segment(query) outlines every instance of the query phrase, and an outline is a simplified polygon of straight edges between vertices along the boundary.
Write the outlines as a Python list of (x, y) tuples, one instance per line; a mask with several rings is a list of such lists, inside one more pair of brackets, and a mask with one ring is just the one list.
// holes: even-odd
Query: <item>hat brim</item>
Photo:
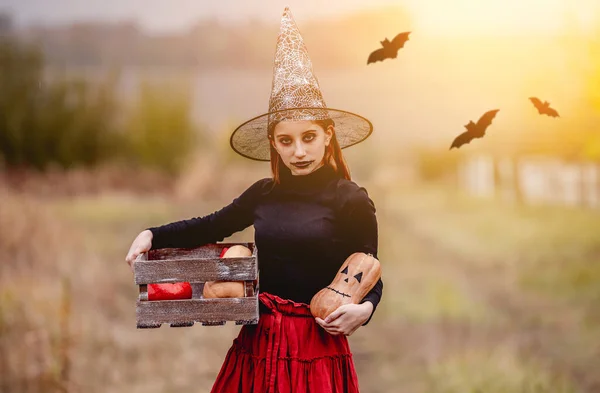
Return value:
[[(270, 161), (270, 145), (267, 133), (268, 129), (269, 119), (276, 115), (285, 117), (285, 112), (292, 112), (296, 113), (302, 110), (312, 110), (320, 112), (327, 112), (328, 118), (334, 121), (336, 137), (341, 149), (355, 145), (363, 141), (370, 136), (373, 130), (373, 125), (369, 120), (357, 114), (342, 110), (330, 108), (316, 107), (302, 107), (300, 108), (292, 108), (269, 112), (250, 119), (239, 126), (234, 130), (230, 138), (230, 145), (235, 152), (247, 158), (258, 161)], [(307, 117), (293, 120), (314, 120), (314, 118)]]

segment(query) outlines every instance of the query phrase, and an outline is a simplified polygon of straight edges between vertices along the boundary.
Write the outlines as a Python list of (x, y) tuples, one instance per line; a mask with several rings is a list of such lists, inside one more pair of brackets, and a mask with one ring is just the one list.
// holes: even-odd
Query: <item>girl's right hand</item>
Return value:
[(153, 235), (150, 230), (144, 230), (139, 234), (133, 242), (125, 259), (127, 263), (128, 263), (133, 273), (133, 265), (135, 261), (139, 255), (150, 250), (152, 246), (152, 241)]

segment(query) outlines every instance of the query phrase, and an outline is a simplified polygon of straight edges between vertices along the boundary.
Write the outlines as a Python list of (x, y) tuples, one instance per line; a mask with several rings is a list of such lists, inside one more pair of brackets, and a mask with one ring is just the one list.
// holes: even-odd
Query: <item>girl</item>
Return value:
[(139, 234), (132, 244), (126, 259), (131, 266), (138, 255), (151, 249), (170, 247), (195, 247), (219, 241), (254, 224), (260, 271), (260, 317), (257, 325), (244, 325), (228, 352), (212, 389), (213, 393), (293, 393), (354, 393), (359, 391), (357, 377), (347, 337), (369, 322), (382, 296), (383, 284), (381, 278), (360, 303), (343, 305), (322, 320), (311, 316), (309, 305), (313, 296), (332, 281), (341, 265), (354, 252), (371, 253), (376, 259), (378, 232), (374, 206), (365, 189), (352, 181), (341, 149), (363, 141), (372, 133), (372, 124), (363, 117), (344, 111), (328, 108), (323, 99), (302, 39), (287, 7), (282, 19), (275, 60), (273, 84), (268, 113), (250, 120), (237, 128), (231, 138), (231, 147), (246, 158), (271, 162), (272, 177), (258, 180), (230, 204), (211, 214), (147, 229)]

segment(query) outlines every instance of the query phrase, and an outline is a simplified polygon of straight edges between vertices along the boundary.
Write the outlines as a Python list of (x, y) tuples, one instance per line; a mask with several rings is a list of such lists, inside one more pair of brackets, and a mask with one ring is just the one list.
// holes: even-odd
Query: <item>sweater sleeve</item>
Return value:
[(266, 178), (256, 182), (228, 205), (208, 215), (174, 222), (160, 226), (148, 228), (153, 234), (152, 249), (169, 248), (191, 248), (221, 241), (225, 238), (252, 225), (254, 218), (254, 210), (262, 191), (271, 180)]
[[(376, 215), (376, 209), (365, 188), (359, 186), (352, 182), (347, 182), (341, 185), (339, 190), (342, 195), (342, 214), (341, 219), (347, 235), (352, 252), (361, 252), (372, 255), (378, 259), (378, 225)], [(383, 290), (383, 283), (380, 277), (375, 285), (362, 300), (361, 304), (369, 300), (373, 305), (373, 310), (369, 318), (363, 325), (367, 325), (370, 321), (381, 299)]]

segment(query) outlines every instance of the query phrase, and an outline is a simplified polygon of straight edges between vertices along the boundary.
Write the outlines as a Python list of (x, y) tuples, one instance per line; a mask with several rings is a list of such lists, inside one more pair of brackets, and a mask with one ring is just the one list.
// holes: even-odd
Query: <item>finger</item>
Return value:
[(335, 321), (335, 322), (330, 324), (326, 323), (321, 319), (319, 319), (319, 320), (317, 323), (326, 330), (339, 330), (340, 328), (340, 324)]
[(325, 329), (326, 332), (332, 335), (339, 335), (340, 333), (340, 331), (336, 329)]
[(326, 323), (326, 325), (328, 328), (337, 329), (341, 329), (342, 324), (341, 324), (339, 320), (336, 320), (330, 323)]
[(326, 330), (340, 332), (342, 330), (340, 326), (336, 325), (325, 325), (325, 328)]
[(324, 329), (327, 330), (332, 328), (333, 327), (326, 323), (321, 318), (317, 318), (319, 319), (315, 321)]
[(140, 256), (142, 252), (141, 248), (136, 248), (132, 253), (130, 257), (130, 259), (132, 263)]
[(141, 254), (137, 250), (132, 257), (132, 261), (131, 261), (130, 265), (132, 269), (132, 272), (134, 269), (134, 265), (138, 260)]
[(130, 263), (131, 262), (135, 259), (135, 255), (137, 252), (137, 248), (135, 249), (131, 248), (128, 253), (126, 259), (126, 261)]
[(320, 326), (325, 327), (325, 323), (324, 322), (321, 318), (317, 317), (315, 317), (315, 320)]
[(318, 324), (327, 332), (335, 335), (339, 334), (339, 328), (336, 326), (329, 325), (325, 323), (324, 322), (321, 318), (316, 317), (315, 319)]
[(325, 318), (325, 323), (329, 323), (333, 321), (342, 315), (345, 314), (346, 310), (341, 306), (330, 314)]

